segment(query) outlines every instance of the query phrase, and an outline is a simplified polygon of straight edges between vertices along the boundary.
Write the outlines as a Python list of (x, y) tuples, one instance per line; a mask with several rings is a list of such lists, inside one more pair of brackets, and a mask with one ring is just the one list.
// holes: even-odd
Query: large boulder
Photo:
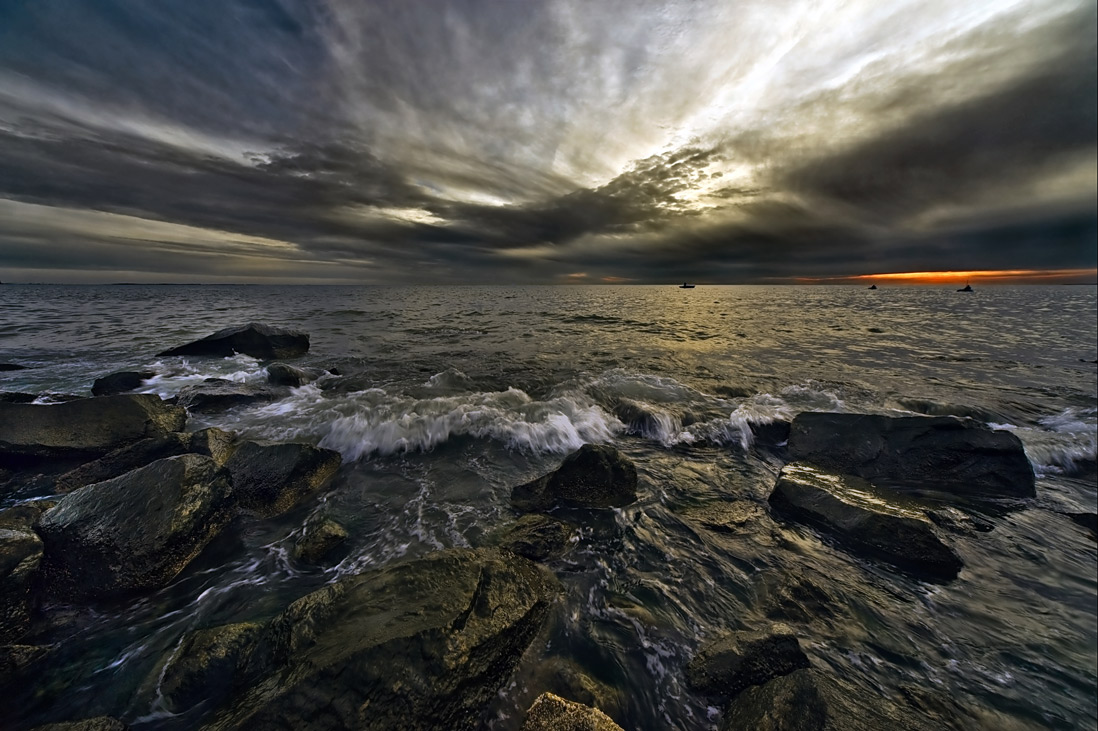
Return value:
[(299, 599), (269, 623), (251, 654), (248, 667), (235, 678), (245, 685), (233, 694), (207, 728), (211, 729), (310, 729), (314, 731), (355, 728), (457, 731), (480, 727), (481, 716), (545, 621), (556, 584), (531, 561), (497, 549), (451, 549), (412, 561), (346, 578)]
[(106, 481), (84, 487), (62, 498), (53, 508), (43, 514), (35, 526), (45, 545), (43, 567), (45, 589), (54, 596), (66, 598), (103, 597), (163, 586), (176, 576), (229, 521), (235, 512), (230, 482), (210, 457), (188, 454), (161, 460)]
[(33, 505), (13, 507), (0, 512), (0, 644), (6, 644), (19, 639), (29, 629), (33, 602), (33, 593), (38, 570), (43, 554), (43, 543), (31, 527), (42, 511)]
[(193, 631), (185, 635), (164, 666), (157, 669), (159, 678), (158, 688), (167, 710), (180, 713), (203, 702), (215, 705), (232, 689), (234, 677), (244, 669), (264, 626), (257, 623), (238, 623)]
[(941, 541), (932, 524), (918, 507), (904, 500), (904, 496), (886, 494), (864, 480), (853, 476), (832, 474), (803, 463), (793, 463), (783, 468), (768, 502), (773, 508), (788, 517), (823, 530), (855, 553), (884, 561), (918, 576), (936, 580), (952, 580), (964, 565), (958, 555)]
[(750, 686), (761, 685), (773, 679), (810, 666), (793, 631), (786, 626), (778, 624), (766, 630), (732, 633), (704, 646), (687, 666), (686, 675), (689, 684), (696, 691), (715, 697), (732, 698)]
[(95, 380), (91, 390), (93, 395), (102, 396), (118, 394), (131, 391), (137, 388), (146, 380), (156, 376), (153, 371), (124, 371), (110, 374)]
[(286, 512), (303, 497), (320, 489), (331, 479), (339, 468), (342, 460), (339, 452), (304, 444), (290, 443), (263, 445), (252, 442), (243, 442), (224, 464), (231, 475), (236, 500), (242, 508), (263, 517), (271, 517)]
[(160, 356), (182, 356), (187, 355), (221, 357), (227, 357), (239, 353), (249, 355), (261, 360), (270, 360), (296, 357), (305, 354), (309, 348), (309, 335), (300, 331), (290, 330), (252, 322), (244, 325), (226, 328), (199, 340), (161, 352)]
[(119, 476), (134, 469), (145, 466), (157, 460), (189, 453), (201, 454), (212, 458), (219, 466), (224, 464), (232, 450), (234, 437), (231, 433), (212, 427), (193, 433), (173, 433), (144, 439), (109, 453), (98, 459), (83, 464), (58, 477), (55, 488), (59, 492), (70, 492), (79, 488)]
[(0, 462), (16, 463), (29, 459), (94, 458), (147, 437), (160, 436), (183, 429), (187, 414), (182, 408), (165, 402), (155, 395), (133, 394), (100, 397), (47, 405), (0, 403)]
[(744, 691), (735, 698), (726, 711), (721, 727), (722, 731), (739, 731), (746, 728), (755, 731), (882, 731), (929, 731), (929, 726), (919, 721), (914, 713), (906, 712), (885, 698), (863, 692), (819, 671), (808, 669), (801, 669)]
[(528, 709), (526, 719), (520, 731), (622, 731), (621, 727), (600, 710), (578, 703), (566, 700), (552, 693), (542, 693)]
[(890, 417), (871, 415), (807, 412), (798, 415), (792, 422), (788, 445), (790, 460), (807, 462), (834, 472), (855, 475), (894, 489), (940, 491), (964, 496), (1022, 498), (1035, 496), (1035, 477), (1020, 440), (1009, 432), (992, 430), (976, 422), (952, 417)]
[(234, 382), (223, 379), (211, 378), (202, 383), (182, 388), (177, 395), (179, 404), (192, 413), (216, 413), (238, 406), (260, 403), (268, 403), (277, 399), (278, 395), (267, 386)]
[(268, 382), (273, 385), (280, 386), (298, 387), (306, 384), (316, 379), (321, 374), (315, 371), (302, 369), (285, 363), (273, 363), (267, 366)]
[(578, 450), (568, 455), (558, 469), (531, 482), (513, 488), (511, 499), (517, 509), (535, 511), (546, 510), (558, 505), (605, 508), (623, 506), (636, 500), (637, 472), (632, 462), (615, 448), (604, 445), (585, 444)]

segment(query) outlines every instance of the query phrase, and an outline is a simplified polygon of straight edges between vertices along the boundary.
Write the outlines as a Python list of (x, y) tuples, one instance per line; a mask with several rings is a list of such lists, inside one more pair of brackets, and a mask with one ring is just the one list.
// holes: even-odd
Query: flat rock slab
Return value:
[(236, 500), (241, 508), (263, 517), (271, 517), (284, 513), (305, 496), (322, 488), (336, 473), (343, 461), (339, 452), (304, 444), (291, 443), (263, 445), (253, 442), (243, 442), (226, 462), (225, 467), (230, 472)]
[(27, 458), (97, 457), (147, 437), (160, 436), (183, 429), (187, 414), (182, 408), (165, 402), (155, 395), (133, 394), (83, 399), (47, 405), (0, 403), (0, 461)]
[(884, 561), (901, 569), (925, 578), (947, 581), (956, 577), (964, 564), (956, 553), (942, 542), (924, 513), (900, 495), (888, 495), (861, 478), (829, 473), (803, 463), (794, 463), (783, 467), (769, 501), (772, 507), (789, 518), (812, 525), (835, 537), (846, 548), (857, 554)]
[(857, 476), (894, 489), (927, 490), (977, 497), (1027, 498), (1035, 495), (1035, 476), (1020, 439), (1008, 432), (992, 430), (976, 422), (949, 417), (890, 417), (871, 415), (807, 412), (798, 415), (792, 422), (788, 445), (789, 459), (810, 463), (830, 471)]
[(631, 461), (612, 446), (585, 444), (578, 450), (567, 456), (557, 470), (533, 481), (513, 488), (511, 499), (514, 506), (521, 510), (546, 510), (558, 505), (603, 508), (623, 506), (635, 501), (638, 481), (636, 468)]
[(527, 712), (526, 720), (519, 731), (622, 731), (621, 727), (600, 710), (578, 703), (567, 700), (551, 693), (544, 693), (536, 699)]
[(930, 727), (917, 720), (914, 713), (899, 708), (889, 700), (859, 690), (817, 670), (803, 669), (746, 690), (734, 699), (725, 714), (721, 727), (722, 731), (859, 731), (929, 731)]
[(342, 580), (297, 600), (267, 626), (239, 680), (246, 685), (224, 702), (222, 711), (206, 729), (394, 729), (454, 731), (479, 728), (482, 714), (544, 622), (557, 587), (553, 579), (528, 560), (498, 549), (451, 549)]
[(164, 586), (180, 572), (230, 520), (234, 513), (230, 482), (210, 457), (189, 454), (163, 459), (110, 480), (90, 485), (67, 495), (41, 516), (35, 527), (44, 542), (43, 579), (46, 591), (54, 597), (69, 599), (105, 597)]
[(687, 666), (686, 675), (689, 684), (695, 690), (714, 697), (733, 698), (750, 686), (761, 685), (777, 677), (809, 667), (809, 662), (800, 647), (797, 637), (789, 627), (778, 624), (765, 630), (748, 632), (735, 632), (703, 646)]
[(269, 360), (298, 357), (307, 353), (309, 346), (309, 335), (303, 332), (253, 322), (243, 325), (226, 328), (197, 341), (161, 352), (159, 356), (184, 356), (188, 355), (218, 357), (228, 357), (238, 353), (249, 355), (261, 360)]
[(218, 379), (208, 379), (206, 382), (182, 388), (177, 395), (179, 405), (194, 413), (217, 413), (239, 406), (261, 403), (268, 403), (277, 399), (279, 394), (265, 386), (241, 383)]

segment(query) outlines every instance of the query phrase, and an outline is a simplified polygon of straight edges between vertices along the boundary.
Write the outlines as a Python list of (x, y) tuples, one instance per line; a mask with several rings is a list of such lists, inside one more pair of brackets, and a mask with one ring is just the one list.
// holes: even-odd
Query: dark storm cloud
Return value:
[(918, 268), (1094, 266), (1096, 78), (1093, 6), (1055, 0), (1030, 0), (1026, 6), (935, 7), (899, 0), (885, 11), (848, 3), (586, 3), (570, 0), (429, 3), (278, 0), (197, 0), (185, 4), (146, 0), (45, 0), (0, 5), (0, 266), (32, 270), (173, 272), (182, 275), (400, 281), (554, 281), (569, 275), (651, 281), (682, 278), (735, 281)]

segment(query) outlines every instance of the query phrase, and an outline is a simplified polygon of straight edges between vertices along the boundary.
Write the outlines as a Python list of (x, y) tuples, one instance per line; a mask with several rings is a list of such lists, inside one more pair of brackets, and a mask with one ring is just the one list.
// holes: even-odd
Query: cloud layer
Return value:
[(442, 282), (675, 281), (749, 282), (901, 271), (1094, 268), (1095, 264), (1098, 101), (1094, 3), (1078, 1), (792, 0), (661, 2), (560, 0), (510, 1), (194, 0), (45, 0), (0, 6), (0, 270), (5, 280)]

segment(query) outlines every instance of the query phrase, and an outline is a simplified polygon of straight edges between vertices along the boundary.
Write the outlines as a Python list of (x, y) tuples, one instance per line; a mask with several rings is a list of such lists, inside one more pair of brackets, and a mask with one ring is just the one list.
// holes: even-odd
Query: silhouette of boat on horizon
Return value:
[(970, 284), (966, 283), (965, 287), (964, 287), (955, 291), (959, 292), (972, 292), (974, 291)]
[(870, 290), (876, 290), (879, 288), (874, 284), (870, 286), (867, 288)]
[(679, 288), (686, 289), (696, 288), (695, 287), (696, 285), (684, 282), (683, 284), (679, 285)]

